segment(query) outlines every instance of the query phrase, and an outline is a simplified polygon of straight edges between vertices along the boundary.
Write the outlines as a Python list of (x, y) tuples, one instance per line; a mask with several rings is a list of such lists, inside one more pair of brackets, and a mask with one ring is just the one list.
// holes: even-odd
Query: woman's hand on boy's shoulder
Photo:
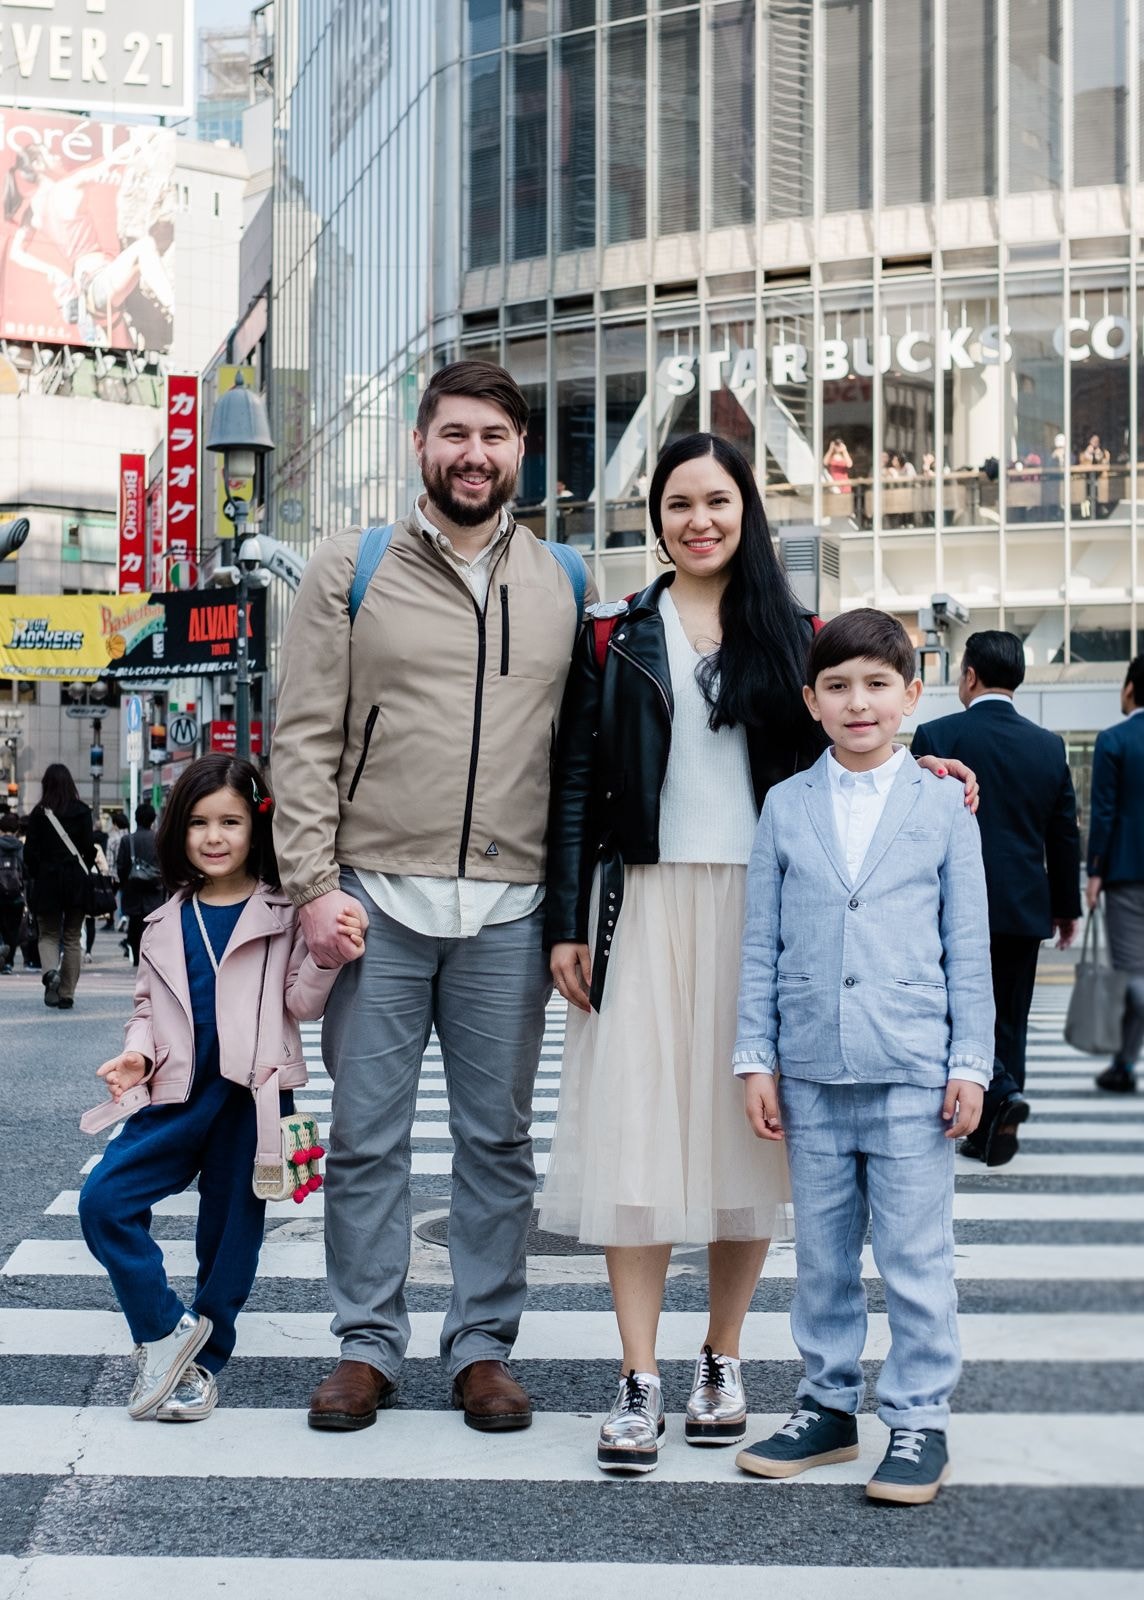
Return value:
[(963, 782), (965, 790), (965, 804), (975, 815), (978, 809), (980, 794), (978, 781), (974, 772), (961, 761), (953, 758), (943, 758), (933, 755), (924, 755), (915, 758), (919, 766), (940, 778), (950, 777)]
[(951, 1139), (968, 1136), (976, 1130), (981, 1119), (985, 1090), (979, 1083), (952, 1077), (948, 1080), (942, 1114), (943, 1119), (951, 1124), (946, 1130), (945, 1137)]
[(98, 1069), (96, 1075), (104, 1080), (113, 1100), (118, 1101), (129, 1090), (137, 1086), (146, 1077), (149, 1061), (139, 1052), (129, 1050), (106, 1062)]

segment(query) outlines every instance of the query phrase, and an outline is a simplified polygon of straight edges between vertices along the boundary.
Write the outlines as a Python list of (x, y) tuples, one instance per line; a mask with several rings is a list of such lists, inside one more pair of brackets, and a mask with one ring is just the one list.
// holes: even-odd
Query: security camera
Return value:
[(21, 517), (0, 526), (0, 561), (16, 552), (24, 545), (30, 530), (29, 519)]
[(243, 540), (238, 552), (238, 564), (247, 575), (257, 573), (264, 565), (264, 557), (260, 540), (256, 535)]
[(970, 610), (964, 604), (948, 594), (937, 594), (932, 597), (932, 607), (937, 617), (964, 625), (969, 623), (971, 616)]

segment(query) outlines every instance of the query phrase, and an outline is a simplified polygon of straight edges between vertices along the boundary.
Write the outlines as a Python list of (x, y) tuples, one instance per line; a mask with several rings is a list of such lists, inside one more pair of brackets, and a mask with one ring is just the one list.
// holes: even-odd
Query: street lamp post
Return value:
[[(226, 484), (239, 480), (254, 481), (259, 460), (274, 449), (263, 398), (246, 386), (240, 371), (233, 387), (216, 399), (206, 449), (223, 455)], [(250, 683), (247, 620), (250, 596), (247, 572), (239, 560), (236, 588), (236, 694), (235, 698), (236, 754), (250, 760)], [(250, 530), (250, 502), (228, 496), (226, 513), (234, 529), (238, 550)]]

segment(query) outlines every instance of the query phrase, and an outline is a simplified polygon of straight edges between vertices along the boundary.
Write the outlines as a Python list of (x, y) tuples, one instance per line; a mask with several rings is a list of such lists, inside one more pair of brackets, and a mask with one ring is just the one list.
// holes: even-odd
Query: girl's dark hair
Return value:
[(722, 646), (699, 667), (697, 677), (710, 708), (709, 724), (713, 731), (739, 725), (768, 728), (815, 747), (811, 721), (801, 696), (811, 631), (807, 615), (794, 596), (777, 557), (754, 474), (744, 456), (730, 444), (711, 433), (696, 433), (676, 441), (659, 457), (648, 492), (649, 513), (657, 539), (662, 533), (662, 502), (669, 477), (680, 465), (706, 455), (712, 456), (737, 485), (743, 502), (741, 536), (720, 605)]
[(51, 810), (57, 814), (63, 814), (81, 802), (71, 771), (63, 763), (52, 763), (46, 768), (41, 781), (41, 795), (39, 804), (42, 808)]
[(164, 883), (170, 894), (181, 888), (199, 889), (206, 880), (190, 863), (186, 850), (187, 824), (198, 806), (207, 796), (229, 788), (239, 795), (249, 808), (252, 827), (251, 847), (247, 865), (251, 875), (275, 889), (280, 888), (280, 878), (272, 836), (272, 798), (266, 781), (250, 762), (217, 752), (195, 760), (176, 782), (162, 812), (156, 838), (157, 855)]

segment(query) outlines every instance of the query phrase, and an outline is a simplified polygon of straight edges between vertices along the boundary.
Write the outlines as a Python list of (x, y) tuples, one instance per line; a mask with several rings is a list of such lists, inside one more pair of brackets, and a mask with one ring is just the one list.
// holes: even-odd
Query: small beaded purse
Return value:
[(307, 1195), (322, 1187), (324, 1180), (318, 1168), (326, 1150), (318, 1142), (318, 1124), (313, 1117), (303, 1113), (280, 1117), (280, 1160), (265, 1161), (260, 1151), (256, 1156), (253, 1175), (253, 1192), (258, 1198), (269, 1201), (286, 1201), (303, 1202)]

